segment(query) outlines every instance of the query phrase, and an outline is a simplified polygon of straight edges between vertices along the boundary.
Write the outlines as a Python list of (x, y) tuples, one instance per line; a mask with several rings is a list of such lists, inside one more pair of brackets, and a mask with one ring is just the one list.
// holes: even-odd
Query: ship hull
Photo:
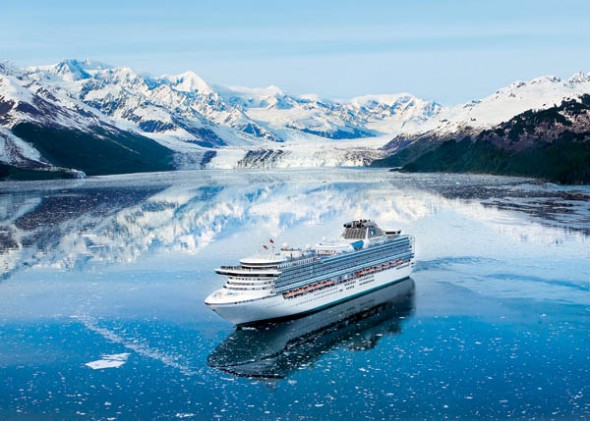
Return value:
[(409, 277), (414, 267), (414, 259), (406, 264), (386, 270), (357, 277), (352, 285), (339, 284), (293, 298), (286, 298), (281, 294), (274, 295), (254, 300), (224, 304), (218, 304), (206, 303), (210, 308), (222, 317), (232, 323), (239, 326), (258, 324), (274, 320), (294, 317), (320, 310), (388, 285)]

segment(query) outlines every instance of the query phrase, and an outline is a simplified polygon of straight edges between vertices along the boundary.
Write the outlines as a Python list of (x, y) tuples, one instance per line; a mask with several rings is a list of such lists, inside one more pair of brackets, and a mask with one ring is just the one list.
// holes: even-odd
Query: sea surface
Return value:
[[(462, 175), (412, 175), (365, 169), (246, 171), (204, 171), (105, 177), (81, 180), (0, 184), (0, 419), (218, 419), (321, 420), (482, 418), (495, 419), (590, 419), (590, 188), (549, 184), (528, 179)], [(385, 229), (400, 229), (416, 236), (418, 264), (411, 278), (307, 317), (255, 329), (238, 330), (203, 305), (205, 297), (223, 284), (213, 269), (268, 248), (285, 243), (303, 246), (340, 235), (343, 222), (357, 218), (373, 219)]]

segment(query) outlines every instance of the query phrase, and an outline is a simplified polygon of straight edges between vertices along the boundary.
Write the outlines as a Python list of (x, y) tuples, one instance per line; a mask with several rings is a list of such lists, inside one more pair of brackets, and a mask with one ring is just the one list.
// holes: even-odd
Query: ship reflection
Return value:
[(274, 379), (285, 378), (300, 367), (310, 364), (320, 356), (336, 346), (359, 351), (372, 349), (384, 335), (401, 333), (401, 322), (414, 312), (414, 282), (410, 277), (402, 281), (319, 312), (298, 319), (235, 331), (226, 338), (209, 356), (207, 362), (209, 366), (240, 377)]

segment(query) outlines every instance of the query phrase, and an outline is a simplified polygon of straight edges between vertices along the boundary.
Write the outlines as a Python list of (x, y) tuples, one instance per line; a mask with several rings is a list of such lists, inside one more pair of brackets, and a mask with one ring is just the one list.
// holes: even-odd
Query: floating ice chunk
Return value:
[(85, 364), (87, 366), (93, 369), (117, 368), (121, 366), (126, 363), (130, 353), (123, 353), (119, 354), (111, 354), (109, 355), (105, 354), (101, 355), (102, 359), (90, 362)]

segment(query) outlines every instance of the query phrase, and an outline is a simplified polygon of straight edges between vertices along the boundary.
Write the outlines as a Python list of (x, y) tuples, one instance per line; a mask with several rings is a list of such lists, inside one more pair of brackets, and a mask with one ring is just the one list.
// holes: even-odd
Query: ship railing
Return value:
[(251, 271), (271, 270), (275, 270), (278, 266), (272, 266), (256, 268), (248, 268), (241, 266), (220, 266), (219, 269), (224, 270), (230, 270)]
[(304, 256), (300, 258), (294, 258), (290, 260), (287, 262), (282, 263), (278, 265), (278, 269), (282, 269), (306, 264), (322, 260), (318, 257), (317, 253), (313, 252), (313, 253)]

